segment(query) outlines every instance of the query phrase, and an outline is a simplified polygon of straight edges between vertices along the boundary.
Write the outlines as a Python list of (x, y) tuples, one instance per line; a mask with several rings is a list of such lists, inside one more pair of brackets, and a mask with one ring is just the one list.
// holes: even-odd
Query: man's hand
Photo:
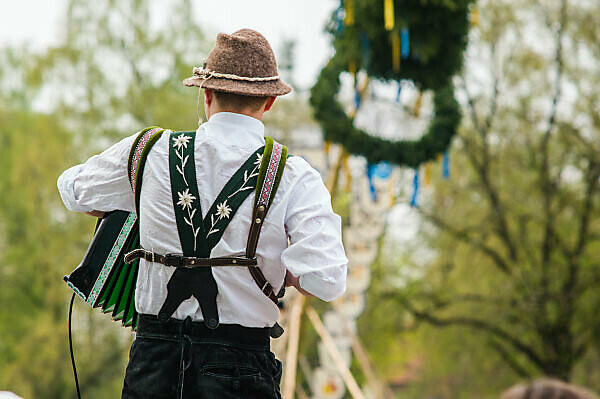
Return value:
[(99, 218), (103, 218), (105, 213), (102, 211), (92, 210), (94, 211), (86, 212), (85, 213), (85, 214), (91, 216)]
[(306, 296), (315, 296), (301, 288), (299, 280), (299, 277), (296, 277), (286, 269), (285, 284), (286, 287), (294, 286), (300, 293)]

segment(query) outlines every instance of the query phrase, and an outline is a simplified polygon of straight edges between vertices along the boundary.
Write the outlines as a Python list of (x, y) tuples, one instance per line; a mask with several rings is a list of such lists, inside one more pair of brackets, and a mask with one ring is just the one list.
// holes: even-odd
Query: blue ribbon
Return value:
[(402, 86), (401, 81), (397, 81), (398, 87), (395, 101), (398, 102), (400, 102), (400, 98), (402, 89)]
[(338, 9), (336, 11), (336, 16), (335, 14), (336, 22), (336, 33), (338, 33), (342, 31), (344, 26), (343, 27), (344, 11), (344, 0), (340, 0), (340, 4)]
[(377, 200), (377, 196), (376, 189), (373, 183), (373, 178), (376, 177), (380, 179), (387, 179), (391, 176), (392, 170), (392, 166), (387, 161), (383, 161), (376, 164), (367, 164), (367, 176), (369, 183), (369, 187), (372, 199), (375, 201)]
[(368, 36), (365, 32), (361, 32), (360, 35), (360, 39), (362, 51), (363, 61), (363, 67), (364, 69), (368, 69), (370, 64), (370, 44)]
[(405, 59), (409, 56), (410, 52), (410, 36), (408, 28), (402, 28), (400, 34), (401, 32), (401, 58)]
[(375, 201), (377, 200), (377, 194), (376, 189), (373, 183), (373, 177), (375, 169), (373, 164), (367, 164), (367, 168), (366, 173), (368, 180), (369, 188), (372, 200)]
[(410, 207), (417, 207), (418, 205), (417, 198), (418, 200), (419, 180), (419, 170), (415, 168), (415, 172), (413, 180), (413, 192), (410, 205), (412, 206)]
[(443, 155), (442, 166), (442, 174), (444, 179), (448, 179), (450, 174), (449, 154), (446, 150)]

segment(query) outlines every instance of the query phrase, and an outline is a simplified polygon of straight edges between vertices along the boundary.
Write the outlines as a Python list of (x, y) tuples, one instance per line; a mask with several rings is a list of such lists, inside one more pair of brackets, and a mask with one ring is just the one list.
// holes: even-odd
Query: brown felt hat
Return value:
[(276, 59), (273, 51), (265, 37), (256, 31), (249, 29), (241, 29), (232, 34), (218, 33), (216, 44), (209, 54), (202, 68), (194, 67), (194, 75), (182, 81), (185, 86), (195, 86), (222, 92), (251, 96), (279, 96), (291, 92), (291, 87), (282, 81), (279, 76)]

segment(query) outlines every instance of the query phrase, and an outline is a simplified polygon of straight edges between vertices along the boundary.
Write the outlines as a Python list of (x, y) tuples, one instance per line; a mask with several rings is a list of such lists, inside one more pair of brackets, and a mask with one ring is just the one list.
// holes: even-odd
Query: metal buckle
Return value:
[[(270, 292), (272, 292), (272, 287), (270, 287), (270, 285), (268, 281), (266, 281), (261, 290), (265, 295), (270, 295)], [(269, 287), (269, 291), (267, 292), (265, 292), (265, 290), (268, 286)]]
[(177, 267), (183, 267), (184, 265), (184, 258), (182, 254), (177, 254), (171, 253), (165, 255), (165, 264), (166, 266)]

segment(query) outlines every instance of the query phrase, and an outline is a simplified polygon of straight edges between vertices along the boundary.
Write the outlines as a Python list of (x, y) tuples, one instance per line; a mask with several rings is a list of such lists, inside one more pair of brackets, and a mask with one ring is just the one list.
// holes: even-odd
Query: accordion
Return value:
[(138, 273), (139, 259), (127, 265), (124, 260), (124, 255), (139, 247), (139, 230), (136, 212), (113, 211), (98, 220), (93, 238), (81, 263), (70, 275), (64, 276), (64, 280), (71, 289), (87, 303), (94, 308), (100, 308), (105, 313), (111, 313), (113, 320), (119, 321), (126, 327), (136, 330), (138, 315), (135, 309), (135, 287)]

